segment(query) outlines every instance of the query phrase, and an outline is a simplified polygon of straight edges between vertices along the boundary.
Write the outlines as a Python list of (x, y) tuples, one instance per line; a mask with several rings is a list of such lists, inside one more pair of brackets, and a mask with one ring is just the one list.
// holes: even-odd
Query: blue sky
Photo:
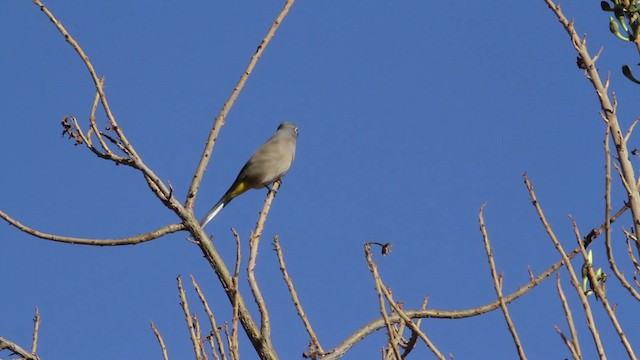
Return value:
[[(485, 215), (499, 270), (505, 273), (505, 292), (510, 292), (528, 281), (527, 267), (538, 274), (560, 258), (536, 218), (521, 177), (527, 171), (551, 223), (568, 250), (576, 245), (567, 215), (572, 214), (585, 234), (603, 221), (603, 128), (593, 90), (577, 67), (568, 37), (542, 0), (490, 7), (482, 2), (404, 2), (300, 1), (293, 6), (227, 119), (199, 193), (195, 211), (202, 216), (228, 187), (246, 160), (284, 118), (295, 121), (300, 129), (296, 160), (275, 200), (264, 234), (257, 271), (273, 318), (274, 343), (283, 359), (298, 359), (309, 341), (288, 297), (269, 241), (279, 234), (289, 269), (305, 307), (325, 349), (332, 348), (363, 324), (379, 316), (374, 286), (362, 254), (364, 241), (393, 242), (392, 255), (377, 259), (384, 279), (407, 308), (418, 308), (425, 295), (431, 308), (453, 310), (482, 306), (495, 298), (477, 219), (479, 206), (488, 201)], [(106, 75), (106, 91), (117, 119), (145, 162), (184, 198), (212, 122), (283, 3), (277, 2), (190, 1), (178, 4), (144, 0), (135, 2), (51, 1), (46, 3), (84, 48), (100, 75)], [(31, 227), (62, 235), (99, 238), (132, 236), (178, 220), (152, 196), (142, 178), (131, 169), (101, 160), (61, 136), (60, 120), (67, 114), (86, 122), (95, 90), (81, 60), (31, 1), (1, 2), (0, 111), (0, 160), (4, 174), (0, 179), (0, 208)], [(39, 354), (46, 359), (162, 358), (148, 323), (152, 319), (165, 337), (171, 359), (193, 356), (175, 285), (176, 275), (197, 277), (220, 322), (231, 318), (225, 296), (198, 248), (182, 232), (137, 246), (102, 248), (65, 245), (34, 239), (7, 225), (0, 227), (0, 248), (3, 284), (0, 294), (0, 334), (25, 346), (30, 343), (34, 307), (42, 313)], [(598, 66), (603, 74), (611, 69), (612, 87), (618, 97), (620, 122), (627, 127), (638, 114), (633, 104), (639, 89), (621, 76), (619, 66), (638, 62), (634, 49), (608, 34), (608, 15), (600, 11), (598, 2), (563, 1), (565, 14), (576, 19), (577, 32), (587, 34), (591, 52), (605, 46)], [(462, 320), (425, 320), (422, 326), (440, 350), (459, 359), (509, 359), (517, 356), (500, 312)], [(567, 329), (552, 279), (509, 306), (530, 359), (570, 357), (552, 325)], [(233, 201), (206, 229), (229, 262), (235, 249), (230, 227), (237, 229), (245, 245), (267, 191), (252, 191)], [(631, 339), (637, 339), (639, 317), (613, 280), (607, 289), (626, 318), (622, 321)], [(382, 331), (350, 350), (345, 359), (377, 359), (385, 337)], [(610, 359), (624, 354), (600, 306), (591, 299)], [(582, 316), (577, 316), (586, 359), (595, 356)], [(254, 359), (249, 342), (243, 338), (241, 356)], [(596, 261), (605, 259), (601, 240), (594, 247)], [(614, 208), (623, 203), (620, 186), (616, 184)], [(190, 290), (191, 309), (199, 311), (196, 295)], [(560, 273), (566, 292), (570, 292), (567, 272)], [(423, 359), (427, 352), (422, 345), (414, 356)], [(579, 313), (576, 295), (568, 296)]]

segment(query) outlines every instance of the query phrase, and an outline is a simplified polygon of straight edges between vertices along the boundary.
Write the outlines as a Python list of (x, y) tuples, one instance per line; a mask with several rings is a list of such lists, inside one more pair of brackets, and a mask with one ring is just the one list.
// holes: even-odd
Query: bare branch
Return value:
[[(411, 319), (398, 305), (393, 299), (390, 292), (388, 291), (381, 278), (377, 269), (377, 266), (370, 252), (370, 243), (365, 243), (365, 256), (370, 270), (376, 283), (376, 290), (385, 297), (394, 311), (402, 320), (406, 326), (410, 327), (412, 331), (420, 337), (434, 354), (438, 359), (445, 360), (444, 356), (430, 340)], [(385, 322), (391, 325), (391, 321), (389, 317), (385, 317)], [(382, 302), (381, 307), (382, 305), (383, 316), (387, 313), (384, 309), (385, 305)]]
[(510, 332), (520, 359), (527, 359), (525, 353), (513, 322), (510, 315), (503, 296), (502, 289), (502, 275), (498, 275), (496, 268), (488, 234), (485, 225), (483, 212), (486, 205), (486, 203), (481, 206), (479, 213), (479, 219), (480, 229), (483, 238), (491, 273), (500, 307), (504, 315), (509, 331)]
[[(224, 344), (218, 327), (213, 313), (210, 307), (206, 298), (200, 288), (198, 284), (193, 275), (191, 275), (191, 279), (195, 290), (199, 297), (208, 316), (210, 323), (212, 333), (211, 337), (215, 338), (215, 343), (218, 351), (222, 359), (226, 360), (226, 356)], [(217, 354), (215, 353), (216, 349), (212, 346), (212, 351), (214, 351), (214, 357), (218, 358)]]
[(296, 290), (287, 270), (282, 249), (279, 242), (279, 238), (276, 234), (273, 241), (274, 249), (277, 255), (281, 272), (288, 289), (297, 312), (303, 323), (313, 345), (312, 354), (307, 355), (312, 358), (314, 351), (322, 355), (324, 351), (315, 332), (314, 331), (302, 306)]
[(574, 349), (574, 345), (567, 338), (562, 331), (558, 326), (554, 325), (554, 328), (559, 335), (562, 339), (565, 344), (569, 349), (572, 354), (573, 359), (576, 360), (580, 360), (583, 358), (578, 357)]
[(0, 209), (0, 217), (13, 226), (26, 233), (41, 239), (64, 243), (97, 246), (117, 246), (138, 244), (156, 239), (168, 234), (180, 231), (185, 230), (184, 224), (172, 224), (144, 234), (125, 238), (113, 239), (96, 239), (69, 237), (45, 233), (29, 227), (14, 219)]
[(159, 330), (156, 327), (153, 321), (150, 321), (150, 325), (158, 341), (161, 348), (163, 359), (164, 360), (169, 360), (168, 353), (166, 347), (166, 346), (162, 337)]
[[(605, 244), (608, 261), (611, 269), (616, 276), (623, 287), (628, 290), (633, 297), (640, 301), (640, 294), (627, 280), (623, 273), (618, 268), (615, 261), (613, 253), (612, 242), (611, 228), (610, 224), (611, 220), (611, 184), (612, 180), (611, 171), (611, 157), (609, 147), (609, 127), (607, 127), (605, 133), (604, 141), (605, 161), (605, 240)], [(633, 124), (637, 123), (637, 119)]]
[(40, 322), (40, 317), (39, 310), (36, 306), (34, 318), (34, 329), (33, 333), (31, 350), (31, 354), (35, 355), (37, 352), (38, 338), (39, 334)]
[[(571, 277), (571, 282), (579, 296), (584, 309), (587, 320), (588, 327), (591, 332), (594, 343), (595, 344), (601, 359), (606, 358), (604, 351), (591, 309), (586, 297), (582, 290), (569, 257), (558, 240), (546, 218), (542, 209), (537, 199), (533, 186), (526, 175), (525, 177), (525, 181), (531, 200), (546, 231), (550, 239), (561, 256), (563, 262)], [(581, 237), (578, 241), (582, 241)]]
[(29, 352), (13, 342), (0, 336), (0, 351), (7, 350), (13, 353), (22, 357), (21, 360), (41, 360), (38, 356)]
[(387, 335), (390, 349), (394, 359), (397, 360), (401, 360), (401, 356), (399, 352), (398, 346), (397, 331), (389, 319), (389, 316), (386, 307), (383, 291), (384, 284), (382, 284), (374, 262), (371, 258), (370, 248), (371, 244), (365, 244), (365, 255), (371, 272), (374, 278), (376, 293), (378, 298), (379, 310), (387, 330)]
[(188, 191), (185, 205), (187, 209), (192, 209), (194, 204), (195, 198), (203, 176), (212, 153), (215, 142), (228, 114), (244, 87), (255, 66), (274, 36), (276, 31), (286, 16), (296, 0), (286, 0), (285, 4), (251, 58), (247, 67), (219, 113), (216, 117), (214, 124), (207, 139), (204, 150)]
[(177, 284), (179, 292), (180, 300), (181, 300), (180, 304), (183, 310), (185, 316), (185, 320), (187, 324), (195, 355), (197, 360), (203, 359), (200, 344), (200, 339), (196, 333), (196, 329), (194, 326), (194, 320), (190, 311), (185, 292), (182, 283), (181, 276), (177, 276)]
[[(573, 23), (569, 22), (563, 13), (559, 5), (557, 5), (551, 0), (544, 0), (554, 13), (567, 32), (578, 55), (582, 60), (585, 66), (585, 70), (599, 100), (601, 109), (607, 120), (607, 124), (610, 128), (613, 141), (614, 141), (622, 176), (626, 184), (635, 184), (636, 180), (635, 171), (629, 157), (629, 153), (626, 140), (618, 121), (615, 106), (611, 101), (608, 95), (607, 88), (602, 82), (598, 71), (587, 49), (585, 42), (581, 41), (574, 27)], [(627, 195), (633, 218), (634, 229), (636, 234), (640, 234), (640, 193), (637, 186), (625, 186), (627, 191)], [(636, 242), (636, 248), (640, 253), (640, 243)]]
[(560, 331), (556, 326), (557, 330), (563, 338), (566, 344), (571, 352), (574, 359), (582, 359), (581, 349), (579, 344), (578, 335), (575, 327), (575, 323), (573, 319), (571, 310), (569, 306), (564, 292), (561, 285), (559, 273), (556, 277), (556, 283), (559, 296), (562, 304), (570, 331), (571, 335), (571, 341), (569, 342)]
[(236, 257), (234, 273), (232, 280), (232, 289), (234, 293), (232, 302), (233, 308), (232, 327), (231, 336), (227, 338), (229, 339), (230, 357), (234, 360), (240, 359), (239, 353), (238, 330), (240, 296), (239, 291), (239, 280), (241, 260), (241, 243), (240, 238), (235, 229), (232, 229), (236, 242)]
[(617, 319), (617, 317), (607, 298), (605, 293), (596, 276), (591, 263), (588, 259), (589, 257), (581, 241), (575, 221), (573, 220), (574, 228), (585, 264), (586, 264), (587, 274), (592, 289), (595, 293), (597, 297), (601, 302), (615, 329), (624, 347), (628, 354), (630, 359), (637, 359), (637, 358), (622, 328)]
[(104, 90), (103, 85), (94, 68), (94, 67), (89, 58), (79, 44), (65, 28), (62, 24), (44, 4), (39, 0), (33, 0), (34, 4), (36, 4), (45, 15), (49, 18), (66, 40), (78, 54), (87, 68), (100, 97), (101, 102), (111, 126), (111, 127), (122, 141), (128, 153), (132, 155), (133, 158), (140, 158), (128, 141), (126, 137), (117, 123), (108, 103)]

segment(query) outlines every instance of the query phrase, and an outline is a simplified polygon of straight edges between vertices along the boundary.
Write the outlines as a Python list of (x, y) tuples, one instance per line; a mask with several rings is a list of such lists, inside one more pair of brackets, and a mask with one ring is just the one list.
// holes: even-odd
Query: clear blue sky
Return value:
[[(201, 217), (230, 184), (245, 161), (285, 118), (300, 126), (297, 158), (276, 199), (264, 234), (257, 271), (273, 318), (274, 343), (283, 359), (299, 359), (309, 341), (287, 295), (269, 240), (278, 233), (299, 295), (325, 349), (332, 348), (363, 324), (379, 316), (375, 291), (362, 254), (364, 241), (393, 242), (392, 255), (378, 259), (383, 278), (406, 308), (417, 308), (428, 294), (431, 308), (453, 310), (481, 306), (496, 298), (477, 222), (478, 207), (487, 200), (486, 219), (499, 270), (505, 273), (505, 293), (528, 281), (527, 267), (538, 274), (560, 258), (539, 224), (521, 179), (528, 171), (551, 223), (567, 249), (576, 245), (567, 216), (573, 213), (584, 234), (603, 221), (603, 125), (593, 91), (577, 66), (567, 35), (542, 0), (495, 5), (479, 2), (367, 1), (299, 1), (288, 15), (226, 121), (195, 206)], [(155, 1), (47, 1), (49, 7), (79, 41), (107, 83), (107, 94), (120, 124), (147, 164), (184, 197), (212, 122), (283, 2), (195, 1), (171, 4)], [(42, 231), (81, 237), (124, 237), (146, 232), (177, 220), (149, 191), (143, 179), (133, 170), (101, 160), (61, 136), (60, 119), (71, 114), (86, 123), (95, 90), (82, 63), (45, 16), (29, 1), (0, 2), (0, 97), (0, 165), (0, 208), (19, 220)], [(106, 248), (67, 245), (34, 239), (5, 224), (0, 227), (0, 335), (29, 346), (34, 308), (39, 306), (42, 318), (39, 353), (45, 359), (161, 359), (160, 350), (148, 324), (153, 319), (164, 336), (172, 360), (193, 357), (176, 289), (175, 277), (195, 275), (221, 321), (231, 319), (226, 298), (200, 250), (180, 233), (137, 246)], [(423, 328), (440, 350), (459, 359), (511, 359), (517, 356), (500, 312), (463, 320), (424, 320)], [(598, 66), (604, 72), (612, 68), (612, 86), (619, 98), (621, 123), (626, 126), (637, 116), (637, 86), (630, 85), (617, 70), (622, 63), (638, 63), (636, 52), (608, 34), (608, 15), (600, 11), (598, 2), (562, 1), (568, 17), (575, 17), (578, 33), (587, 33), (591, 51), (606, 46)], [(567, 331), (553, 278), (510, 306), (525, 349), (531, 359), (559, 359), (571, 356), (552, 327), (554, 323)], [(253, 191), (233, 201), (206, 229), (229, 262), (233, 255), (232, 226), (246, 243), (267, 191)], [(621, 358), (623, 351), (599, 305), (591, 298), (610, 358)], [(351, 350), (345, 359), (378, 359), (385, 333), (381, 332)], [(640, 315), (623, 300), (617, 311), (633, 315), (622, 320), (631, 339), (637, 339)], [(595, 357), (582, 316), (576, 316), (586, 359)], [(255, 358), (245, 337), (240, 351), (245, 359)], [(594, 245), (596, 261), (605, 259), (602, 241)], [(192, 309), (201, 313), (194, 293), (188, 285)], [(612, 280), (608, 290), (611, 297), (622, 294)], [(618, 185), (614, 208), (624, 202)], [(566, 292), (570, 292), (567, 272), (561, 272)], [(576, 314), (581, 311), (575, 295), (570, 295)], [(426, 358), (423, 345), (413, 358)]]

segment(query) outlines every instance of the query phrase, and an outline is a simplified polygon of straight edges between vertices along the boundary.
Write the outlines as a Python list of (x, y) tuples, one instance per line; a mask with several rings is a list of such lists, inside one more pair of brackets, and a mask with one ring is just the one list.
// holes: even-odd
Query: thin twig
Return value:
[(199, 320), (196, 314), (192, 314), (193, 327), (194, 327), (196, 338), (198, 341), (198, 345), (200, 350), (201, 358), (203, 360), (208, 360), (208, 355), (207, 357), (206, 351), (204, 347), (204, 343), (203, 339), (200, 325)]
[[(610, 268), (617, 278), (622, 286), (629, 291), (629, 292), (636, 300), (640, 301), (640, 294), (627, 280), (623, 273), (618, 268), (615, 261), (613, 253), (611, 228), (610, 224), (611, 204), (611, 184), (612, 180), (611, 171), (611, 158), (609, 146), (609, 134), (610, 130), (607, 126), (606, 128), (604, 140), (605, 164), (605, 244), (606, 252)], [(634, 124), (638, 122), (635, 120)]]
[(640, 264), (635, 256), (631, 247), (631, 242), (635, 242), (634, 243), (638, 241), (636, 235), (631, 233), (625, 229), (623, 228), (622, 230), (625, 235), (626, 239), (627, 247), (627, 254), (629, 258), (636, 270), (636, 271), (640, 271)]
[(234, 360), (240, 360), (239, 352), (238, 331), (239, 309), (239, 302), (240, 298), (239, 289), (239, 282), (241, 259), (241, 243), (240, 238), (236, 230), (232, 228), (232, 231), (234, 235), (236, 244), (236, 258), (233, 278), (232, 283), (233, 289), (235, 294), (232, 301), (233, 309), (232, 324), (231, 337), (229, 337), (230, 357)]
[(398, 342), (396, 338), (397, 337), (396, 330), (390, 320), (386, 307), (385, 298), (383, 292), (384, 285), (379, 280), (376, 267), (372, 259), (369, 261), (371, 257), (370, 248), (370, 244), (365, 244), (365, 255), (371, 272), (374, 278), (375, 287), (378, 300), (379, 310), (386, 326), (389, 345), (394, 356), (395, 360), (401, 360), (401, 356), (397, 344)]
[[(588, 255), (581, 241), (578, 241), (583, 258), (586, 264), (587, 271), (587, 275), (593, 290), (602, 304), (616, 331), (630, 359), (636, 360), (637, 358), (621, 326), (613, 309), (608, 300), (604, 291), (597, 278), (592, 265), (588, 260)], [(580, 239), (577, 225), (573, 219), (572, 220), (574, 226), (574, 230), (578, 239)]]
[[(223, 360), (226, 360), (226, 356), (224, 344), (218, 327), (216, 322), (215, 317), (209, 305), (207, 300), (199, 286), (193, 275), (191, 275), (192, 284), (198, 295), (208, 316), (210, 323), (212, 333), (211, 337), (215, 338), (215, 342), (217, 347), (217, 350)], [(213, 356), (218, 359), (218, 356), (215, 352), (216, 350), (212, 345)]]
[(577, 360), (582, 358), (581, 349), (579, 343), (578, 336), (571, 310), (569, 306), (564, 292), (560, 280), (560, 276), (561, 275), (557, 274), (556, 279), (556, 284), (558, 292), (568, 325), (570, 330), (571, 336), (571, 341), (569, 342), (560, 331), (559, 328), (556, 327), (558, 331), (565, 341), (565, 342), (572, 354), (573, 358)]
[(181, 276), (177, 276), (177, 284), (179, 292), (180, 300), (181, 300), (180, 304), (183, 310), (185, 316), (185, 320), (187, 324), (195, 355), (197, 360), (203, 359), (202, 358), (200, 343), (200, 338), (196, 334), (196, 330), (194, 326), (194, 321), (190, 311), (185, 292), (182, 283)]
[[(408, 340), (404, 350), (402, 354), (401, 355), (402, 359), (406, 359), (408, 356), (412, 351), (417, 343), (417, 339), (419, 338), (419, 334), (416, 332), (412, 331), (410, 339)], [(422, 304), (421, 309), (421, 310), (425, 310), (427, 306), (428, 302), (428, 297), (425, 297)], [(423, 319), (419, 318), (415, 323), (416, 327), (420, 328)]]
[(486, 205), (486, 203), (481, 206), (479, 213), (479, 221), (480, 229), (483, 239), (493, 281), (499, 303), (504, 316), (507, 323), (508, 329), (511, 334), (515, 346), (520, 359), (527, 359), (527, 358), (520, 340), (518, 334), (503, 297), (502, 288), (503, 278), (497, 272), (488, 234), (485, 225), (483, 212)]
[[(569, 257), (560, 243), (557, 238), (545, 216), (543, 211), (537, 199), (533, 186), (526, 175), (525, 178), (525, 182), (532, 202), (538, 214), (538, 216), (550, 239), (561, 256), (563, 262), (571, 277), (571, 282), (579, 296), (582, 303), (588, 326), (599, 355), (602, 360), (606, 358), (599, 334), (597, 330), (591, 309), (586, 297), (581, 288), (580, 282), (577, 277)], [(579, 241), (583, 241), (581, 237)]]
[(203, 153), (190, 185), (185, 203), (186, 209), (192, 209), (203, 176), (212, 153), (215, 142), (228, 114), (244, 87), (249, 77), (252, 73), (258, 61), (273, 38), (278, 28), (286, 16), (296, 0), (286, 0), (285, 4), (274, 22), (252, 56), (245, 70), (228, 98), (224, 104), (220, 112), (216, 117), (212, 128), (207, 139)]
[(0, 218), (4, 219), (9, 224), (26, 233), (41, 239), (71, 244), (98, 246), (117, 246), (137, 244), (157, 239), (165, 235), (185, 230), (184, 224), (171, 224), (150, 232), (130, 237), (115, 239), (97, 239), (70, 237), (45, 233), (29, 227), (14, 219), (0, 209)]
[(66, 40), (78, 54), (87, 68), (92, 79), (95, 87), (100, 96), (101, 102), (111, 126), (123, 143), (127, 149), (127, 153), (131, 154), (135, 158), (139, 158), (137, 154), (126, 138), (120, 127), (117, 123), (108, 103), (102, 83), (94, 68), (94, 67), (89, 58), (79, 44), (65, 28), (62, 24), (44, 4), (39, 0), (32, 0), (40, 9), (53, 23)]
[(574, 345), (569, 341), (560, 328), (556, 325), (554, 325), (554, 328), (570, 351), (574, 360), (582, 360), (582, 358), (578, 357), (574, 349)]
[(150, 324), (151, 328), (157, 339), (161, 348), (163, 359), (163, 360), (167, 360), (169, 359), (168, 354), (165, 343), (161, 335), (159, 330), (156, 327), (153, 321), (150, 321)]
[[(302, 306), (296, 290), (289, 274), (286, 268), (283, 252), (279, 242), (279, 238), (276, 234), (273, 241), (274, 249), (276, 251), (281, 272), (288, 289), (297, 312), (302, 321), (315, 349), (320, 355), (324, 354), (324, 351), (314, 330)], [(312, 356), (315, 354), (310, 354), (308, 355)]]
[(34, 321), (34, 328), (32, 340), (31, 353), (32, 355), (36, 355), (38, 343), (39, 330), (40, 326), (40, 316), (38, 307), (37, 306), (35, 310)]
[[(394, 300), (384, 284), (379, 274), (376, 263), (374, 261), (370, 251), (370, 243), (365, 243), (365, 256), (370, 270), (376, 283), (376, 288), (387, 300), (394, 311), (411, 330), (415, 333), (424, 341), (427, 346), (434, 354), (438, 359), (445, 360), (444, 356), (430, 340), (422, 330), (412, 321), (410, 316), (402, 310)], [(386, 321), (390, 324), (392, 323), (391, 319), (387, 317)]]
[(273, 185), (269, 191), (262, 210), (260, 213), (255, 229), (250, 236), (250, 252), (247, 270), (249, 284), (255, 301), (258, 307), (261, 317), (261, 333), (263, 340), (267, 342), (271, 345), (271, 330), (270, 319), (267, 306), (255, 277), (255, 270), (259, 245), (269, 211), (273, 200), (280, 186), (281, 182), (277, 181)]

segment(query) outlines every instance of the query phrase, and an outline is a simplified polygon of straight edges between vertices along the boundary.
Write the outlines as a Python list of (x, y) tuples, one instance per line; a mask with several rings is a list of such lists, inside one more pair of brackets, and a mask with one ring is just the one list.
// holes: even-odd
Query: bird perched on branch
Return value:
[(203, 227), (208, 223), (234, 198), (250, 189), (256, 189), (266, 187), (281, 179), (290, 168), (295, 157), (296, 141), (298, 134), (298, 128), (293, 122), (285, 121), (278, 126), (277, 130), (272, 137), (265, 142), (251, 157), (240, 171), (237, 177), (228, 190), (201, 221), (200, 224)]

